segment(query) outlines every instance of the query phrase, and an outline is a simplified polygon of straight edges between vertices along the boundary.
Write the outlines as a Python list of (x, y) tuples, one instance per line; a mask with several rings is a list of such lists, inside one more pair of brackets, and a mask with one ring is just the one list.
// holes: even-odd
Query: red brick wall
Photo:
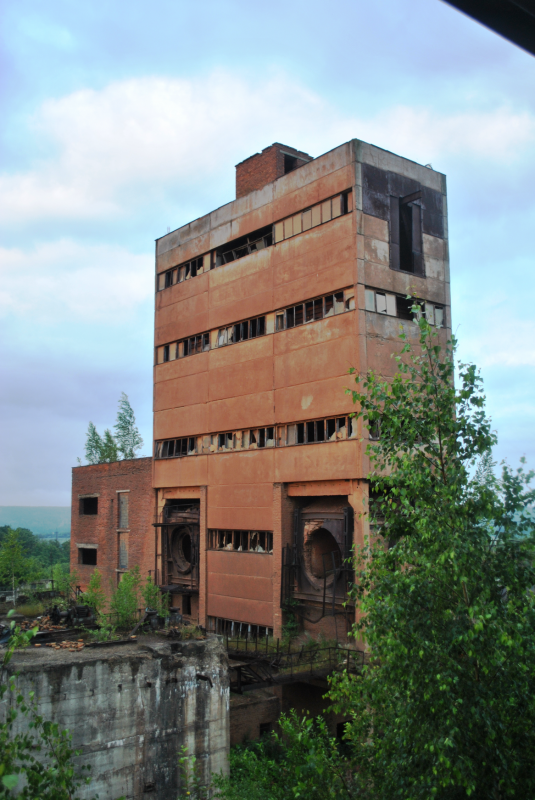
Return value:
[[(300, 156), (307, 161), (312, 160), (308, 154), (275, 142), (274, 144), (253, 155), (236, 166), (236, 197), (239, 198), (262, 188), (285, 174), (284, 165), (284, 153)], [(302, 166), (303, 161), (297, 163)]]
[(242, 743), (248, 740), (258, 739), (260, 735), (260, 725), (268, 723), (275, 729), (281, 710), (280, 690), (274, 689), (262, 689), (245, 693), (241, 695), (231, 693), (230, 700), (230, 742), (231, 746)]
[[(154, 575), (155, 561), (155, 530), (152, 525), (154, 514), (154, 492), (152, 488), (152, 458), (140, 458), (109, 463), (76, 467), (72, 471), (71, 552), (71, 569), (75, 569), (80, 577), (80, 586), (85, 590), (95, 567), (101, 572), (103, 589), (109, 596), (112, 585), (116, 587), (118, 578), (118, 490), (129, 490), (128, 531), (128, 568), (138, 565), (144, 579), (151, 569)], [(97, 544), (97, 567), (78, 564), (79, 549), (76, 544)], [(98, 513), (94, 515), (79, 515), (79, 495), (98, 494)]]

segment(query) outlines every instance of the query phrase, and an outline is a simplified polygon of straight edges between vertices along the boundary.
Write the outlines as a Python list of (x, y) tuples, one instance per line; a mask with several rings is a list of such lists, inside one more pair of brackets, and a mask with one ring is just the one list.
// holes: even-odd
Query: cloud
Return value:
[(62, 322), (121, 324), (130, 317), (132, 310), (153, 295), (153, 255), (133, 254), (126, 247), (106, 245), (87, 245), (69, 240), (61, 240), (56, 242), (42, 243), (29, 250), (0, 248), (0, 317), (17, 317), (31, 319), (33, 324)]
[(535, 120), (530, 114), (503, 107), (487, 111), (466, 111), (450, 114), (409, 106), (393, 106), (370, 118), (344, 114), (314, 92), (282, 74), (274, 74), (262, 82), (244, 80), (228, 72), (217, 71), (195, 79), (150, 77), (116, 81), (99, 90), (86, 89), (43, 103), (32, 120), (33, 130), (42, 143), (47, 141), (50, 153), (25, 172), (0, 175), (0, 218), (15, 224), (51, 219), (78, 220), (101, 220), (121, 217), (164, 193), (180, 203), (190, 191), (197, 194), (229, 173), (229, 165), (251, 155), (251, 141), (262, 147), (281, 140), (317, 155), (353, 137), (361, 138), (421, 161), (439, 160), (453, 154), (476, 158), (515, 159), (535, 138)]
[(516, 368), (535, 367), (535, 322), (527, 320), (517, 320), (504, 318), (503, 314), (497, 314), (494, 319), (499, 320), (499, 324), (486, 325), (477, 332), (472, 328), (467, 335), (463, 337), (463, 352), (470, 354), (470, 358), (483, 368), (498, 367), (504, 371), (508, 368)]

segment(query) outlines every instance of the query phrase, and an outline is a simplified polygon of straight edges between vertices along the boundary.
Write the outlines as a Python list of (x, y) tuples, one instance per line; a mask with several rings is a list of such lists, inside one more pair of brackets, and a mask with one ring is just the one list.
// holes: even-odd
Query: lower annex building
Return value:
[(363, 373), (370, 368), (387, 377), (394, 373), (400, 325), (411, 339), (418, 336), (407, 295), (416, 296), (428, 320), (439, 328), (442, 344), (451, 334), (451, 320), (445, 175), (358, 140), (352, 140), (317, 158), (277, 142), (236, 166), (236, 200), (156, 240), (156, 251), (153, 457), (73, 469), (71, 559), (85, 587), (95, 566), (103, 572), (106, 588), (136, 563), (171, 594), (172, 605), (211, 631), (281, 636), (286, 602), (292, 600), (306, 630), (344, 640), (355, 611), (344, 603), (351, 574), (346, 561), (354, 543), (362, 543), (366, 524), (360, 517), (368, 492), (367, 432), (353, 422), (349, 367)]

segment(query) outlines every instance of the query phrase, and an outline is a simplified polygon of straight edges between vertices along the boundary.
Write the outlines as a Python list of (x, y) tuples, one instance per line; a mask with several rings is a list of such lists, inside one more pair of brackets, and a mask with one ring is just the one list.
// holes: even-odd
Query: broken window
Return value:
[(202, 352), (206, 352), (210, 350), (210, 335), (208, 331), (200, 334), (165, 345), (157, 348), (157, 364), (164, 363)]
[(158, 291), (160, 291), (190, 278), (195, 277), (210, 269), (210, 253), (204, 256), (201, 256), (158, 275)]
[(422, 209), (419, 203), (423, 194), (421, 189), (403, 197), (390, 196), (390, 265), (392, 269), (408, 272), (421, 276), (425, 276), (422, 248)]
[(98, 496), (93, 496), (91, 497), (85, 497), (80, 499), (79, 504), (79, 515), (94, 515), (98, 514)]
[(236, 343), (265, 335), (266, 328), (265, 315), (249, 320), (219, 329), (217, 335), (217, 343), (218, 347)]
[(222, 246), (216, 250), (215, 259), (215, 267), (229, 263), (270, 246), (273, 244), (273, 236), (272, 225), (254, 232), (248, 235), (235, 240)]
[(290, 329), (306, 323), (315, 321), (354, 309), (354, 289), (347, 289), (339, 292), (304, 302), (281, 311), (276, 312), (276, 331)]
[(288, 154), (284, 154), (284, 174), (291, 172), (299, 166), (297, 157)]
[[(423, 312), (429, 324), (439, 327), (443, 327), (445, 323), (445, 311), (443, 306), (438, 306), (434, 304), (411, 297), (401, 296), (366, 288), (365, 291), (365, 310), (397, 317), (404, 320), (411, 321), (417, 321)], [(415, 313), (412, 308), (416, 305), (422, 309)]]
[(129, 493), (125, 492), (118, 492), (118, 527), (121, 529), (127, 529), (129, 526)]
[(273, 636), (273, 628), (252, 624), (245, 622), (209, 616), (207, 619), (207, 627), (209, 631), (230, 637), (245, 638), (256, 640)]
[(210, 549), (240, 552), (251, 552), (272, 554), (273, 550), (273, 533), (268, 531), (244, 531), (242, 530), (234, 531), (209, 530), (209, 545)]
[(97, 566), (97, 547), (78, 547), (78, 563), (82, 565)]
[(177, 439), (168, 440), (158, 443), (155, 449), (155, 458), (161, 458), (182, 457), (196, 454), (197, 450), (197, 437), (185, 437)]
[(221, 452), (237, 450), (260, 449), (296, 445), (317, 442), (324, 442), (352, 438), (357, 435), (356, 426), (349, 417), (344, 416), (276, 426), (270, 426), (245, 430), (223, 432), (215, 434), (169, 440), (155, 443), (155, 458), (159, 459), (195, 455), (201, 453)]
[(274, 239), (275, 243), (285, 240), (338, 217), (352, 210), (352, 193), (350, 190), (324, 201), (293, 216), (274, 224), (273, 229)]

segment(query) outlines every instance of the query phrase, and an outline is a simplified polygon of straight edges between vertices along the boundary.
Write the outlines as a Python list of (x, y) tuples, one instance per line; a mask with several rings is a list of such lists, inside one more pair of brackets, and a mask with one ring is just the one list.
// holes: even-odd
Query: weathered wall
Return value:
[(303, 152), (279, 143), (274, 144), (253, 155), (236, 165), (236, 197), (240, 198), (254, 191), (260, 190), (266, 185), (276, 180), (285, 174), (284, 154), (302, 157), (298, 165), (313, 159), (309, 155)]
[[(122, 536), (126, 549), (128, 567), (139, 566), (143, 577), (155, 569), (155, 534), (152, 525), (154, 514), (154, 493), (152, 489), (152, 458), (138, 458), (129, 460), (72, 468), (71, 551), (71, 568), (77, 571), (82, 589), (86, 588), (95, 567), (79, 563), (79, 544), (89, 544), (97, 547), (97, 568), (102, 574), (102, 588), (109, 596), (112, 587), (117, 585), (121, 572), (119, 560), (119, 537)], [(80, 495), (98, 495), (98, 513), (93, 515), (80, 514)], [(128, 528), (119, 528), (118, 495), (122, 491), (128, 493)]]
[[(173, 644), (127, 645), (69, 653), (30, 649), (15, 655), (9, 667), (11, 673), (21, 670), (16, 683), (24, 695), (35, 690), (39, 714), (70, 730), (74, 748), (83, 751), (78, 762), (91, 765), (92, 784), (79, 792), (82, 800), (98, 794), (101, 800), (112, 800), (123, 795), (128, 800), (137, 800), (149, 796), (155, 800), (176, 800), (179, 788), (178, 758), (183, 744), (198, 758), (206, 783), (211, 773), (227, 772), (228, 766), (229, 736), (229, 685), (227, 656), (220, 640), (215, 637), (204, 641), (177, 642)], [(0, 706), (0, 717), (6, 710)]]
[(281, 701), (282, 691), (281, 686), (250, 691), (243, 694), (232, 694), (230, 700), (230, 740), (231, 746), (244, 743), (249, 740), (257, 739), (265, 732), (276, 729), (281, 710)]

